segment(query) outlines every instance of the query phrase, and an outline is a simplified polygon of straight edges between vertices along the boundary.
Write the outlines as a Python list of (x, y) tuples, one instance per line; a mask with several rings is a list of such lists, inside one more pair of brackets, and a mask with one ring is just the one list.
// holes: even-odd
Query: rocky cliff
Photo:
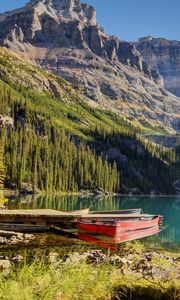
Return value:
[(0, 14), (0, 45), (8, 48), (20, 54), (27, 59), (43, 68), (61, 76), (79, 88), (79, 93), (83, 94), (89, 102), (94, 106), (99, 106), (105, 109), (110, 109), (121, 114), (130, 115), (134, 118), (139, 118), (144, 117), (150, 119), (157, 125), (164, 124), (168, 127), (173, 127), (177, 129), (179, 123), (180, 109), (180, 103), (178, 98), (166, 91), (163, 87), (163, 80), (157, 71), (149, 67), (143, 59), (140, 53), (133, 44), (122, 41), (115, 37), (107, 35), (101, 27), (97, 24), (96, 17), (96, 12), (93, 7), (82, 3), (78, 0), (32, 0), (23, 8), (2, 14)]
[(180, 96), (180, 41), (170, 41), (166, 39), (160, 38), (154, 38), (150, 36), (146, 36), (148, 37), (140, 38), (135, 44), (138, 49), (141, 53), (144, 59), (148, 65), (157, 70), (158, 70), (164, 79), (164, 84), (166, 89), (178, 96)]

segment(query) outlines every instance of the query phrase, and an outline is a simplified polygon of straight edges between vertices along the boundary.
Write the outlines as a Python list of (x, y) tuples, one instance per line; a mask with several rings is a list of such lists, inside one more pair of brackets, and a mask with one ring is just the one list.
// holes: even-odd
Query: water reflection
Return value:
[(176, 243), (180, 243), (180, 197), (173, 197), (169, 196), (165, 197), (147, 196), (135, 196), (131, 197), (127, 196), (103, 197), (102, 198), (92, 197), (66, 196), (39, 196), (37, 197), (29, 196), (13, 199), (12, 199), (10, 203), (10, 208), (21, 208), (26, 209), (31, 208), (48, 208), (55, 209), (63, 211), (71, 211), (75, 210), (88, 208), (93, 211), (104, 210), (117, 210), (124, 209), (137, 208), (141, 207), (144, 212), (152, 214), (160, 214), (164, 216), (164, 229), (156, 236), (150, 238), (150, 242), (152, 242), (158, 245), (164, 245), (166, 244), (171, 245)]
[(86, 232), (78, 232), (78, 235), (79, 239), (80, 239), (93, 244), (104, 248), (108, 248), (115, 249), (117, 248), (119, 244), (129, 241), (135, 240), (143, 238), (157, 234), (161, 231), (160, 230), (159, 226), (156, 226), (152, 228), (143, 229), (145, 230), (140, 230), (128, 231), (120, 233), (113, 238), (114, 237), (103, 236), (99, 235), (101, 236), (92, 235)]

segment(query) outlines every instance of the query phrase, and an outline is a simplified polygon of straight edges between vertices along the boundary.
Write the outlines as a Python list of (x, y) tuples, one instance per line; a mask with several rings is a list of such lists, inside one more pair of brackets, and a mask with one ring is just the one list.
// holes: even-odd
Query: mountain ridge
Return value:
[[(107, 192), (117, 192), (142, 194), (147, 193), (157, 194), (162, 193), (176, 193), (173, 184), (179, 177), (178, 156), (176, 159), (176, 150), (164, 148), (160, 145), (154, 145), (138, 133), (155, 133), (156, 128), (151, 123), (145, 122), (144, 126), (140, 123), (125, 118), (109, 111), (91, 107), (81, 99), (71, 85), (61, 78), (45, 71), (21, 58), (8, 49), (0, 48), (0, 89), (1, 93), (0, 102), (0, 144), (4, 146), (4, 157), (6, 169), (6, 186), (27, 192), (45, 191), (50, 192), (78, 192), (82, 189), (90, 191), (100, 189)], [(157, 133), (164, 133), (157, 127)]]
[(137, 48), (140, 52), (147, 64), (153, 68), (155, 68), (160, 73), (164, 80), (164, 84), (165, 88), (174, 94), (180, 97), (180, 41), (174, 40), (169, 40), (165, 38), (155, 38), (151, 36), (147, 36), (139, 39), (134, 43)]
[(51, 72), (60, 76), (79, 88), (79, 92), (89, 103), (102, 109), (107, 109), (126, 116), (130, 115), (133, 119), (146, 118), (154, 123), (158, 122), (167, 127), (171, 131), (179, 129), (180, 107), (178, 98), (166, 91), (163, 87), (163, 80), (157, 71), (152, 69), (144, 62), (140, 53), (132, 43), (121, 41), (116, 37), (107, 35), (100, 26), (96, 23), (95, 9), (90, 6), (83, 4), (78, 0), (35, 0), (28, 3), (24, 8), (0, 15), (0, 45), (8, 48), (14, 51), (30, 61)]

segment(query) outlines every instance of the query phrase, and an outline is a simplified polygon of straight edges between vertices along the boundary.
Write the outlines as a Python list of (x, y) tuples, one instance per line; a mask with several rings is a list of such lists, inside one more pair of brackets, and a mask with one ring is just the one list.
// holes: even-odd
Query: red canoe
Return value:
[(91, 243), (104, 248), (113, 248), (113, 249), (117, 247), (116, 245), (124, 242), (130, 241), (147, 237), (157, 234), (160, 232), (160, 229), (158, 225), (156, 227), (130, 232), (125, 232), (118, 235), (114, 238), (108, 238), (104, 239), (103, 237), (98, 237), (85, 233), (79, 232), (78, 235), (79, 239), (83, 240), (87, 242)]
[(110, 217), (105, 217), (94, 218), (91, 216), (90, 218), (86, 217), (83, 217), (79, 219), (78, 224), (78, 228), (84, 231), (89, 232), (95, 234), (99, 234), (107, 236), (115, 237), (124, 232), (130, 231), (134, 231), (144, 229), (152, 228), (159, 225), (160, 224), (162, 219), (161, 216), (142, 215), (132, 216), (134, 217), (127, 215), (119, 216), (114, 218)]

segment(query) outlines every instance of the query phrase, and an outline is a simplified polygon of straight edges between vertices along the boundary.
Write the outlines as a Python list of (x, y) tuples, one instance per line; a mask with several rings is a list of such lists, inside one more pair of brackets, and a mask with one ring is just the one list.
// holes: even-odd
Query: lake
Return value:
[(88, 197), (72, 196), (28, 196), (23, 197), (10, 200), (10, 208), (22, 208), (26, 209), (31, 208), (48, 208), (55, 209), (63, 211), (71, 211), (75, 210), (88, 208), (93, 211), (94, 210), (115, 210), (133, 208), (142, 208), (144, 213), (156, 214), (160, 214), (164, 216), (164, 224), (163, 229), (158, 235), (147, 238), (141, 240), (149, 242), (155, 246), (167, 247), (172, 249), (175, 248), (180, 250), (180, 196), (175, 197), (171, 196), (116, 196), (108, 197), (110, 196), (98, 197), (92, 196)]

